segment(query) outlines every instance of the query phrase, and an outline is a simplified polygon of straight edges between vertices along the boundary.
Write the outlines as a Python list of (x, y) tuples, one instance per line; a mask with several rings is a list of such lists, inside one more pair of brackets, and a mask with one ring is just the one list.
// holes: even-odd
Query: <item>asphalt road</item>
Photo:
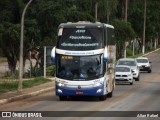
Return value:
[[(151, 110), (152, 111), (160, 111), (160, 50), (156, 52), (147, 56), (149, 57), (152, 64), (152, 73), (149, 73), (141, 72), (140, 77), (140, 81), (134, 81), (134, 85), (117, 85), (112, 98), (108, 98), (104, 101), (100, 101), (96, 98), (72, 98), (67, 101), (59, 101), (59, 98), (55, 95), (54, 91), (53, 91), (36, 96), (31, 98), (18, 101), (3, 105), (0, 106), (0, 111), (73, 111), (73, 117), (60, 117), (61, 116), (67, 116), (68, 113), (61, 114), (57, 117), (51, 118), (40, 118), (42, 119), (46, 119), (69, 120), (80, 120), (78, 119), (87, 120), (92, 119), (92, 120), (96, 119), (113, 120), (130, 120), (134, 119), (141, 120), (139, 119), (146, 120), (160, 120), (160, 118), (139, 118), (132, 117), (128, 118), (120, 117), (107, 117), (104, 115), (106, 117), (100, 116), (102, 117), (92, 117), (95, 115), (101, 114), (101, 112), (95, 112), (98, 111), (140, 111), (139, 114), (143, 111), (148, 111), (149, 114)], [(89, 117), (77, 117), (75, 111), (87, 111), (89, 111), (85, 113), (82, 114)], [(115, 114), (120, 114), (122, 113), (114, 112), (115, 116), (117, 115)], [(132, 113), (124, 112), (122, 114), (130, 114)], [(27, 120), (29, 118), (22, 118)], [(15, 119), (17, 120), (17, 118), (13, 118)], [(160, 117), (160, 113), (159, 116)]]

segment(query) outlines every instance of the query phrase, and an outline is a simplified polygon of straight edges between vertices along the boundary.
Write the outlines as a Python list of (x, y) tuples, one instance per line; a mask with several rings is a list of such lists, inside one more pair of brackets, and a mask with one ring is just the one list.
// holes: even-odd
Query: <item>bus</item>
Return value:
[(59, 95), (59, 100), (66, 100), (70, 97), (75, 96), (95, 96), (99, 98), (99, 100), (104, 100), (108, 97), (112, 97), (113, 91), (115, 87), (114, 67), (116, 60), (116, 51), (114, 31), (114, 27), (108, 24), (97, 22), (96, 23), (81, 21), (82, 22), (70, 23), (72, 22), (65, 23), (61, 23), (58, 28), (57, 41), (56, 46), (52, 48), (51, 54), (51, 58), (56, 67), (55, 80), (55, 92), (58, 97)]

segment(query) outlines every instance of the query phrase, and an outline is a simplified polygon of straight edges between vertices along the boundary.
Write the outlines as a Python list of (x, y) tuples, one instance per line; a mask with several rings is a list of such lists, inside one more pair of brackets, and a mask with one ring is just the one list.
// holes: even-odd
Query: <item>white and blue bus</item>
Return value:
[(63, 23), (59, 25), (58, 29), (58, 33), (56, 46), (52, 49), (51, 56), (52, 61), (56, 66), (55, 87), (56, 95), (59, 96), (60, 100), (65, 100), (69, 97), (74, 96), (97, 96), (100, 100), (104, 100), (108, 97), (112, 97), (112, 94), (115, 87), (114, 71), (114, 67), (116, 59), (116, 51), (114, 35), (114, 27), (111, 25), (102, 23), (80, 22), (74, 23), (68, 22), (70, 23)]

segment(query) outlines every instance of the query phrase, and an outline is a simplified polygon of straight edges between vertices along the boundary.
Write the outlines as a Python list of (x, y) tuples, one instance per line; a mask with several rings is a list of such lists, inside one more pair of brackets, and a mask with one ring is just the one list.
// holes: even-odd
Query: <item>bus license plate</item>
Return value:
[(82, 95), (84, 93), (79, 91), (75, 93), (78, 95)]

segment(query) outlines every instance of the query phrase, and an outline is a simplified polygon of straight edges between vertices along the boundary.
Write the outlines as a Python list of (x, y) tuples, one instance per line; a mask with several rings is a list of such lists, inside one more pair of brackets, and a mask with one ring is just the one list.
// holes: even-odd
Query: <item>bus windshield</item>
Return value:
[(103, 73), (103, 57), (102, 55), (86, 56), (71, 56), (57, 55), (56, 57), (57, 61), (56, 66), (57, 66), (56, 73), (58, 78), (70, 80), (76, 81), (81, 80), (89, 80), (96, 79), (102, 77)]
[(58, 32), (57, 48), (59, 49), (68, 50), (74, 51), (73, 50), (79, 51), (92, 50), (97, 49), (101, 49), (102, 47), (102, 42), (103, 44), (102, 39), (103, 35), (102, 28), (97, 28), (99, 27), (93, 28), (87, 28), (83, 27), (85, 28), (60, 28)]

